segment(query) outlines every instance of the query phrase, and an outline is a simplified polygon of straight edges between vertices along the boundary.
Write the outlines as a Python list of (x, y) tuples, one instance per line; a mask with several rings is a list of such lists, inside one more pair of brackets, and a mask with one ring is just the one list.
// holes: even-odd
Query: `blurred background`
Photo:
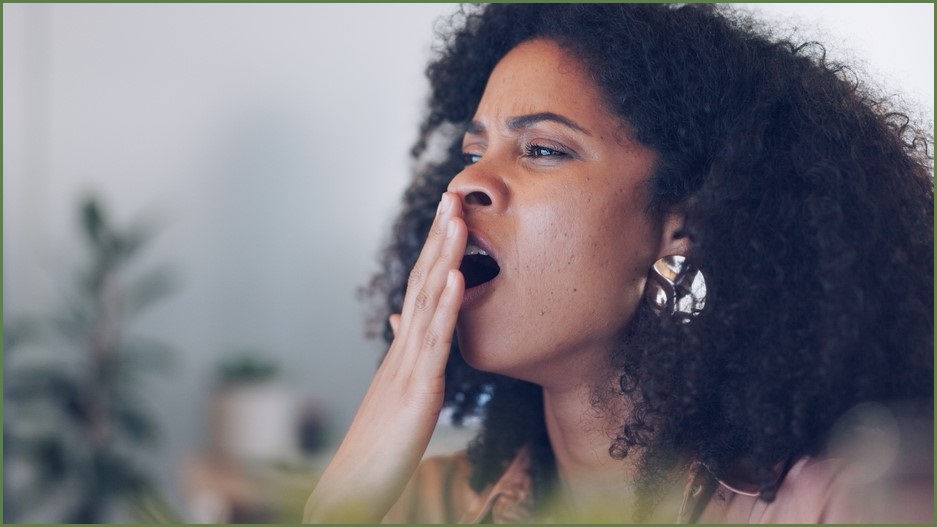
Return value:
[[(298, 522), (305, 497), (349, 424), (384, 346), (363, 336), (368, 311), (357, 290), (368, 283), (408, 177), (408, 156), (428, 89), (421, 74), (430, 56), (437, 19), (456, 10), (447, 4), (376, 5), (3, 4), (3, 131), (4, 522)], [(825, 42), (833, 58), (846, 58), (888, 93), (905, 100), (923, 122), (933, 123), (933, 4), (759, 4), (753, 8), (781, 26)], [(441, 424), (432, 451), (458, 449), (473, 432)]]

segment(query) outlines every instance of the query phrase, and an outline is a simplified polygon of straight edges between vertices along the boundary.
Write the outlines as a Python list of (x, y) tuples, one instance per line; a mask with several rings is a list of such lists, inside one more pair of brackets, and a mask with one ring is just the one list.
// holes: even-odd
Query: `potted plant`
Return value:
[(53, 312), (38, 316), (20, 316), (4, 323), (4, 398), (5, 522), (18, 521), (31, 510), (56, 511), (64, 523), (107, 523), (120, 504), (129, 505), (146, 521), (178, 521), (156, 489), (148, 471), (139, 461), (139, 453), (157, 443), (157, 428), (138, 390), (139, 382), (151, 372), (166, 368), (171, 353), (168, 345), (156, 339), (134, 335), (128, 329), (133, 319), (172, 290), (172, 274), (165, 268), (155, 268), (133, 277), (127, 268), (136, 261), (154, 232), (147, 223), (138, 223), (122, 228), (111, 224), (98, 200), (90, 196), (80, 206), (81, 229), (89, 258)]

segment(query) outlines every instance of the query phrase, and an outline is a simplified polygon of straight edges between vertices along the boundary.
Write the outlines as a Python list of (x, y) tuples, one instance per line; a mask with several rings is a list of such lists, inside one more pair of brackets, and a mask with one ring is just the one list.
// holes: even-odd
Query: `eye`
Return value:
[(477, 163), (481, 159), (482, 155), (472, 153), (464, 152), (462, 156), (463, 161), (467, 167), (467, 165), (471, 165)]
[(535, 158), (546, 157), (560, 157), (569, 156), (566, 152), (553, 148), (533, 143), (528, 143), (524, 148), (524, 152), (526, 156)]

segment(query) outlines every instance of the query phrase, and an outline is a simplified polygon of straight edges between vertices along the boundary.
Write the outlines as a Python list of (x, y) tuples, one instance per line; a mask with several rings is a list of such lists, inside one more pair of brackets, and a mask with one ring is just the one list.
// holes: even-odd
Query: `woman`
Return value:
[[(929, 170), (931, 139), (854, 81), (848, 68), (825, 62), (822, 47), (772, 40), (754, 23), (724, 8), (701, 5), (498, 5), (471, 10), (445, 40), (445, 49), (428, 70), (433, 95), (413, 155), (418, 168), (375, 289), (388, 295), (390, 348), (343, 443), (307, 502), (306, 521), (413, 522), (627, 521), (694, 522), (933, 521), (933, 471), (915, 472), (913, 465), (932, 467), (933, 335), (933, 180)], [(465, 453), (420, 462), (443, 404), (452, 405), (457, 418), (479, 412), (484, 428)], [(889, 449), (906, 453), (881, 459), (849, 453)]]

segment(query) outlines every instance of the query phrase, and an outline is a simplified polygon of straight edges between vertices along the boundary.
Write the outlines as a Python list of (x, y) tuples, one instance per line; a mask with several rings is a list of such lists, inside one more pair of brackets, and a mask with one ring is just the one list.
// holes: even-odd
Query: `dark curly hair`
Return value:
[[(658, 154), (650, 216), (677, 209), (686, 216), (684, 232), (692, 241), (691, 259), (705, 272), (708, 294), (706, 311), (689, 324), (667, 323), (641, 305), (613, 360), (621, 375), (621, 393), (635, 406), (609, 450), (613, 457), (637, 454), (643, 462), (642, 487), (647, 493), (677, 459), (701, 460), (718, 476), (744, 465), (765, 500), (771, 500), (778, 481), (772, 468), (784, 461), (820, 452), (836, 419), (859, 402), (920, 398), (933, 403), (933, 216), (932, 135), (889, 108), (889, 101), (858, 81), (850, 68), (827, 60), (823, 46), (775, 38), (769, 29), (728, 8), (708, 5), (497, 5), (463, 8), (440, 32), (439, 56), (426, 70), (433, 89), (413, 152), (415, 174), (383, 259), (384, 272), (373, 280), (370, 291), (387, 299), (379, 319), (401, 310), (408, 274), (420, 252), (441, 193), (462, 167), (461, 138), (496, 63), (517, 44), (535, 38), (552, 39), (581, 59), (604, 94), (607, 107), (632, 129), (635, 137)], [(454, 348), (447, 367), (447, 400), (457, 418), (481, 413), (485, 426), (469, 448), (476, 490), (495, 480), (523, 444), (533, 447), (535, 488), (546, 489), (556, 473), (544, 425), (540, 387), (471, 369)]]

